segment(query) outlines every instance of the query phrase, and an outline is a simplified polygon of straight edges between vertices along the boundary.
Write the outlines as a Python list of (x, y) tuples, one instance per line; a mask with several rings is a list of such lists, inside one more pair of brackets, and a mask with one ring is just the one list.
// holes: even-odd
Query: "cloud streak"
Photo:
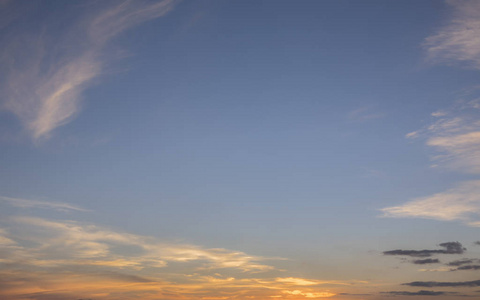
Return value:
[(432, 219), (446, 221), (451, 221), (460, 220), (471, 226), (480, 227), (480, 180), (474, 180), (461, 183), (456, 187), (446, 191), (429, 196), (418, 198), (399, 206), (388, 207), (381, 209), (385, 217), (391, 217), (398, 218), (411, 217)]
[(0, 200), (9, 204), (16, 207), (25, 208), (33, 208), (52, 209), (62, 211), (89, 211), (87, 210), (67, 203), (53, 202), (33, 200), (28, 199), (16, 198), (0, 196)]
[(400, 291), (396, 291), (382, 292), (382, 294), (386, 294), (396, 296), (437, 296), (454, 295), (458, 293), (452, 292), (433, 291), (421, 290), (417, 292)]
[[(200, 262), (205, 268), (230, 268), (240, 270), (244, 272), (255, 272), (272, 270), (273, 267), (259, 263), (263, 258), (248, 255), (242, 252), (229, 251), (225, 249), (206, 249), (196, 246), (171, 243), (161, 243), (150, 238), (131, 234), (114, 232), (92, 225), (86, 225), (71, 221), (60, 222), (28, 217), (18, 217), (13, 220), (21, 227), (27, 228), (31, 234), (22, 236), (22, 238), (38, 246), (28, 248), (35, 253), (42, 253), (42, 259), (34, 259), (34, 264), (55, 265), (62, 265), (66, 263), (116, 267), (140, 269), (150, 267), (161, 268), (167, 266), (168, 262)], [(123, 255), (118, 250), (123, 248), (128, 248), (136, 254), (129, 257)]]
[[(444, 167), (458, 172), (479, 175), (480, 171), (480, 100), (473, 94), (479, 87), (474, 87), (462, 96), (452, 108), (431, 113), (433, 119), (430, 124), (419, 130), (409, 133), (405, 136), (410, 139), (423, 139), (428, 147), (434, 151), (432, 158), (432, 167)], [(437, 63), (458, 64), (480, 69), (480, 2), (467, 0), (451, 0), (446, 2), (453, 8), (453, 14), (449, 24), (442, 28), (434, 35), (427, 38), (424, 44), (429, 59), (433, 62)], [(480, 180), (460, 183), (455, 187), (446, 191), (415, 199), (402, 205), (383, 208), (384, 217), (408, 217), (423, 218), (447, 221), (461, 221), (470, 226), (480, 227)]]
[(414, 260), (413, 263), (416, 264), (422, 265), (425, 264), (433, 264), (440, 263), (439, 259), (421, 259), (419, 260)]
[(8, 300), (19, 299), (124, 299), (246, 299), (255, 297), (259, 299), (279, 298), (306, 299), (332, 297), (338, 294), (340, 289), (367, 284), (369, 282), (353, 280), (348, 281), (324, 280), (286, 276), (284, 270), (279, 270), (262, 262), (274, 259), (250, 255), (243, 252), (217, 248), (206, 248), (194, 245), (171, 242), (163, 242), (155, 238), (110, 230), (99, 226), (71, 221), (55, 221), (31, 217), (12, 217), (9, 223), (14, 225), (8, 230), (0, 228), (0, 298)]
[(419, 287), (475, 287), (480, 286), (480, 280), (477, 280), (473, 281), (469, 281), (451, 282), (447, 282), (427, 281), (418, 281), (402, 284), (405, 285)]
[[(437, 112), (432, 114), (435, 119), (433, 123), (418, 131), (407, 134), (407, 138), (425, 138), (427, 146), (431, 147), (436, 152), (432, 159), (435, 167), (443, 166), (453, 170), (476, 175), (480, 174), (480, 102), (476, 100), (459, 102), (453, 109)], [(416, 198), (402, 205), (388, 207), (381, 209), (384, 217), (408, 217), (423, 218), (447, 221), (461, 221), (470, 226), (480, 227), (480, 180), (472, 180), (457, 184), (457, 186), (448, 190), (428, 196)]]
[(450, 0), (446, 2), (454, 9), (453, 18), (449, 24), (443, 28), (436, 34), (426, 39), (424, 45), (428, 53), (428, 58), (434, 62), (447, 63), (462, 63), (471, 67), (480, 68), (480, 4), (478, 1), (464, 0)]
[(474, 263), (480, 261), (477, 259), (461, 259), (463, 260), (458, 260), (450, 262), (446, 265), (451, 266), (460, 266), (462, 265)]
[(450, 109), (432, 113), (434, 120), (427, 126), (419, 130), (407, 134), (406, 137), (411, 139), (416, 138), (421, 138), (425, 140), (426, 145), (435, 151), (435, 155), (432, 158), (436, 166), (444, 166), (453, 170), (473, 174), (480, 174), (480, 102), (478, 99), (468, 100), (463, 99)]
[[(421, 257), (429, 257), (436, 254), (463, 254), (466, 249), (464, 249), (461, 243), (457, 242), (447, 242), (438, 245), (446, 249), (432, 250), (396, 250), (386, 251), (382, 253), (385, 255), (398, 255), (402, 256)], [(434, 261), (432, 260), (426, 260), (428, 261)], [(426, 263), (432, 263), (428, 262)]]
[[(95, 79), (102, 75), (108, 58), (111, 54), (110, 42), (121, 33), (139, 24), (162, 16), (172, 9), (175, 1), (167, 0), (153, 2), (125, 0), (113, 2), (107, 1), (90, 3), (91, 5), (76, 8), (81, 16), (71, 22), (72, 26), (58, 32), (51, 31), (49, 25), (57, 18), (65, 18), (65, 16), (51, 16), (40, 29), (25, 28), (19, 32), (11, 32), (6, 40), (2, 41), (6, 46), (0, 54), (0, 65), (5, 75), (1, 77), (2, 97), (4, 99), (3, 108), (15, 114), (22, 122), (34, 140), (48, 138), (53, 130), (71, 121), (79, 111), (82, 92), (94, 83)], [(13, 10), (15, 3), (7, 3), (7, 9)], [(21, 22), (22, 17), (16, 21)]]
[(454, 270), (452, 271), (463, 270), (480, 270), (480, 265), (463, 265), (465, 266), (461, 266)]

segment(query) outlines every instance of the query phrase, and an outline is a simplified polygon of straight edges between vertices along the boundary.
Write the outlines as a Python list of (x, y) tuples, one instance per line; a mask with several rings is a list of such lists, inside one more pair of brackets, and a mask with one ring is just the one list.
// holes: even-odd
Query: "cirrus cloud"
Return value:
[[(11, 20), (12, 23), (18, 22), (17, 26), (10, 26), (11, 30), (5, 34), (2, 43), (5, 47), (0, 52), (0, 64), (3, 74), (0, 78), (1, 95), (3, 108), (13, 113), (19, 118), (34, 140), (48, 138), (53, 130), (71, 121), (79, 111), (83, 91), (92, 85), (95, 79), (103, 74), (108, 58), (112, 56), (111, 41), (121, 33), (141, 23), (163, 16), (172, 9), (176, 1), (166, 0), (152, 2), (144, 1), (124, 0), (120, 1), (110, 1), (92, 2), (87, 5), (75, 7), (75, 17), (70, 20), (71, 25), (61, 30), (51, 31), (52, 23), (71, 16), (58, 16), (52, 11), (40, 26), (37, 22), (34, 27), (19, 26), (29, 17), (26, 11), (15, 20)], [(0, 15), (8, 15), (21, 4), (13, 1), (7, 2)]]

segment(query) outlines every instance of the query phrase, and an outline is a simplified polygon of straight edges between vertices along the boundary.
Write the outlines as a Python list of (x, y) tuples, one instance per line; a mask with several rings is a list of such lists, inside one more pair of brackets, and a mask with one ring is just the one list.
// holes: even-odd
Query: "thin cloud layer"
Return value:
[[(432, 158), (436, 167), (446, 167), (456, 171), (473, 174), (480, 174), (480, 102), (475, 100), (458, 103), (453, 109), (436, 112), (431, 115), (436, 119), (433, 123), (418, 131), (407, 134), (407, 138), (422, 138), (426, 140), (426, 145), (436, 152)], [(417, 198), (402, 205), (389, 207), (381, 209), (385, 217), (408, 217), (423, 218), (447, 221), (461, 221), (468, 225), (476, 227), (480, 226), (480, 180), (474, 180), (461, 183), (449, 190), (424, 197)]]
[(385, 255), (398, 255), (402, 256), (423, 257), (429, 257), (436, 254), (463, 254), (466, 249), (464, 249), (461, 243), (457, 242), (447, 242), (438, 245), (446, 249), (432, 250), (396, 250), (386, 251), (382, 253)]
[(433, 121), (425, 127), (419, 130), (407, 134), (406, 138), (420, 138), (426, 140), (426, 145), (435, 151), (435, 155), (432, 158), (436, 166), (444, 166), (456, 171), (474, 174), (480, 174), (480, 102), (477, 98), (473, 100), (464, 100), (460, 101), (451, 109), (432, 113)]
[(4, 300), (23, 299), (151, 299), (247, 299), (251, 298), (266, 299), (272, 298), (287, 299), (308, 299), (332, 297), (338, 295), (325, 289), (296, 287), (287, 287), (269, 280), (264, 280), (255, 278), (249, 279), (243, 279), (231, 277), (215, 276), (200, 276), (196, 275), (179, 277), (172, 276), (167, 280), (152, 278), (148, 279), (137, 276), (133, 276), (112, 272), (105, 272), (72, 274), (72, 272), (67, 272), (60, 274), (41, 272), (0, 271), (0, 285), (5, 288), (0, 291), (0, 295)]
[(450, 23), (442, 29), (436, 34), (427, 38), (424, 45), (428, 52), (428, 58), (435, 62), (450, 63), (463, 63), (469, 67), (480, 68), (480, 2), (473, 0), (450, 0), (446, 2), (454, 8), (454, 15)]
[(362, 281), (346, 281), (322, 280), (278, 275), (284, 272), (262, 262), (273, 259), (249, 255), (242, 252), (216, 248), (207, 248), (186, 244), (161, 242), (155, 238), (113, 231), (90, 224), (84, 224), (72, 221), (55, 221), (30, 217), (15, 217), (9, 222), (16, 225), (9, 230), (0, 228), (0, 298), (8, 300), (13, 299), (135, 299), (241, 299), (255, 297), (263, 299), (273, 298), (306, 299), (332, 297), (339, 293), (333, 290), (342, 289), (346, 286), (363, 285), (369, 283)]
[[(445, 167), (458, 172), (480, 175), (480, 101), (472, 93), (479, 88), (475, 87), (460, 100), (453, 108), (432, 113), (433, 122), (420, 130), (408, 133), (406, 137), (410, 139), (423, 139), (428, 147), (434, 151), (434, 155), (432, 155), (433, 167)], [(480, 70), (480, 2), (467, 0), (451, 0), (446, 2), (451, 5), (454, 11), (453, 17), (448, 25), (443, 28), (436, 34), (427, 38), (425, 44), (428, 56), (433, 62), (453, 64), (458, 63)], [(470, 181), (458, 184), (455, 188), (429, 196), (418, 198), (399, 206), (389, 207), (382, 209), (385, 217), (411, 217), (433, 219), (445, 221), (461, 221), (470, 226), (480, 226), (480, 181)], [(471, 100), (464, 100), (469, 96)]]
[(41, 201), (28, 199), (16, 198), (0, 196), (0, 200), (9, 204), (16, 207), (25, 208), (33, 208), (52, 209), (62, 211), (88, 211), (88, 210), (66, 203), (55, 202)]
[[(203, 267), (212, 268), (231, 268), (247, 272), (254, 272), (272, 270), (273, 267), (259, 263), (262, 258), (247, 255), (241, 252), (235, 252), (224, 249), (205, 249), (191, 245), (161, 243), (146, 237), (124, 233), (115, 232), (92, 225), (83, 225), (73, 221), (60, 222), (28, 217), (19, 217), (14, 219), (18, 226), (27, 229), (29, 233), (22, 235), (22, 239), (27, 240), (38, 246), (27, 248), (32, 253), (43, 253), (32, 260), (36, 264), (53, 265), (62, 265), (69, 262), (73, 264), (97, 265), (125, 268), (142, 269), (148, 267), (165, 267), (168, 262), (201, 262)], [(121, 248), (128, 248), (136, 254), (128, 257), (121, 254)]]
[(348, 113), (348, 119), (352, 121), (361, 122), (363, 122), (376, 119), (384, 118), (386, 114), (379, 112), (378, 112), (370, 108), (370, 107), (365, 106), (360, 108), (353, 110)]
[(463, 182), (456, 187), (447, 191), (435, 194), (430, 196), (418, 198), (399, 206), (388, 207), (381, 210), (385, 217), (411, 217), (432, 219), (448, 221), (460, 220), (471, 226), (480, 226), (480, 180)]
[[(164, 15), (173, 8), (174, 1), (170, 0), (151, 2), (125, 0), (121, 1), (96, 2), (77, 8), (80, 16), (73, 20), (71, 26), (58, 32), (49, 30), (51, 23), (64, 16), (49, 15), (50, 19), (37, 28), (23, 28), (26, 26), (17, 26), (20, 30), (6, 34), (7, 38), (2, 43), (6, 45), (0, 53), (0, 66), (5, 74), (0, 77), (3, 103), (3, 108), (14, 113), (18, 117), (35, 140), (47, 138), (54, 129), (72, 120), (79, 111), (82, 92), (93, 84), (94, 79), (102, 75), (108, 56), (106, 52), (112, 39), (123, 32), (141, 23)], [(13, 10), (16, 3), (7, 3), (6, 12)], [(18, 18), (17, 22), (22, 22), (23, 18)]]

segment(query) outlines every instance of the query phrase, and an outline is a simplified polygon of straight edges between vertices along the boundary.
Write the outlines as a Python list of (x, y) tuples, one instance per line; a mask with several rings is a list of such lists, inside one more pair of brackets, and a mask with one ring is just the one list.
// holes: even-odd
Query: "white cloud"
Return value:
[(431, 116), (436, 117), (442, 117), (446, 115), (447, 113), (443, 111), (435, 111), (437, 112), (433, 112), (431, 115)]
[(384, 118), (385, 114), (381, 112), (379, 112), (369, 107), (365, 106), (366, 107), (361, 107), (357, 109), (353, 110), (348, 113), (348, 119), (352, 121), (361, 122), (367, 121), (375, 119)]
[(480, 174), (480, 108), (478, 99), (464, 102), (458, 104), (450, 110), (445, 110), (440, 114), (436, 114), (435, 118), (432, 123), (419, 130), (410, 133), (405, 136), (408, 138), (423, 138), (427, 146), (431, 147), (435, 152), (432, 158), (435, 162), (435, 166), (443, 166), (461, 172), (476, 174)]
[(26, 199), (0, 196), (0, 201), (6, 202), (13, 206), (17, 207), (26, 208), (38, 208), (51, 209), (63, 211), (68, 211), (72, 210), (77, 211), (87, 211), (87, 210), (67, 203), (51, 202)]
[(468, 67), (480, 68), (480, 2), (475, 0), (451, 0), (446, 2), (454, 8), (454, 16), (450, 23), (442, 29), (436, 34), (427, 38), (425, 44), (430, 59), (436, 62), (453, 63), (465, 63)]
[(477, 174), (480, 173), (480, 131), (468, 132), (470, 133), (437, 137), (432, 137), (427, 141), (427, 145), (437, 148), (445, 154), (436, 157), (439, 159), (447, 163), (450, 167)]
[[(480, 100), (471, 96), (479, 87), (473, 87), (462, 95), (463, 100), (457, 102), (456, 106), (451, 109), (435, 111), (431, 115), (434, 119), (430, 124), (419, 130), (407, 134), (405, 138), (423, 138), (425, 142), (435, 153), (432, 157), (435, 167), (446, 167), (461, 173), (480, 174)], [(452, 0), (447, 2), (453, 7), (454, 11), (452, 20), (436, 34), (427, 38), (425, 44), (429, 59), (438, 63), (460, 63), (480, 70), (480, 2), (468, 0)], [(424, 218), (448, 221), (461, 221), (470, 226), (480, 226), (480, 180), (459, 183), (455, 188), (428, 196), (415, 199), (402, 205), (390, 207), (382, 209), (385, 217), (409, 217)]]
[[(38, 255), (37, 265), (41, 257), (44, 264), (52, 263), (79, 262), (90, 265), (116, 266), (140, 268), (151, 267), (165, 267), (168, 262), (182, 262), (186, 263), (199, 262), (204, 264), (205, 268), (216, 269), (228, 268), (235, 269), (245, 272), (254, 272), (272, 270), (273, 267), (259, 263), (265, 258), (248, 255), (242, 252), (228, 250), (219, 248), (207, 249), (194, 245), (170, 243), (163, 243), (152, 238), (132, 234), (115, 232), (107, 229), (100, 228), (94, 225), (87, 225), (71, 221), (60, 222), (28, 217), (18, 217), (14, 219), (20, 227), (25, 228), (22, 239), (38, 245), (29, 249)], [(127, 257), (118, 249), (128, 248), (136, 254)]]
[[(33, 30), (11, 34), (12, 38), (2, 41), (5, 46), (0, 54), (0, 66), (4, 75), (1, 87), (4, 108), (12, 112), (19, 118), (35, 140), (48, 137), (54, 129), (69, 122), (79, 111), (82, 92), (92, 84), (94, 79), (102, 74), (107, 57), (111, 56), (111, 49), (106, 53), (109, 42), (116, 36), (128, 29), (143, 22), (162, 16), (172, 9), (174, 0), (167, 0), (152, 2), (144, 2), (129, 0), (112, 2), (97, 2), (92, 6), (97, 10), (93, 13), (84, 12), (78, 7), (80, 16), (77, 20), (71, 20), (71, 26), (60, 32), (38, 31)], [(105, 3), (112, 5), (104, 9)], [(50, 15), (52, 19), (56, 16)]]
[(385, 217), (411, 217), (433, 219), (447, 221), (462, 221), (471, 226), (475, 226), (480, 220), (480, 180), (475, 180), (462, 183), (456, 187), (446, 191), (429, 196), (418, 198), (399, 206), (388, 207), (381, 210)]

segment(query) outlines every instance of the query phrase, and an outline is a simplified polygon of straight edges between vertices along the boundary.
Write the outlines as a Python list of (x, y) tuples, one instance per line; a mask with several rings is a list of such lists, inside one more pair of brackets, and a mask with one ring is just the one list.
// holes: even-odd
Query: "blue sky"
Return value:
[[(0, 259), (4, 299), (254, 299), (303, 299), (331, 297), (335, 299), (431, 298), (454, 299), (478, 295), (480, 259), (478, 228), (480, 224), (480, 133), (478, 72), (480, 68), (480, 7), (476, 1), (74, 1), (5, 1), (0, 1), (0, 150)], [(29, 284), (17, 287), (27, 273)]]

